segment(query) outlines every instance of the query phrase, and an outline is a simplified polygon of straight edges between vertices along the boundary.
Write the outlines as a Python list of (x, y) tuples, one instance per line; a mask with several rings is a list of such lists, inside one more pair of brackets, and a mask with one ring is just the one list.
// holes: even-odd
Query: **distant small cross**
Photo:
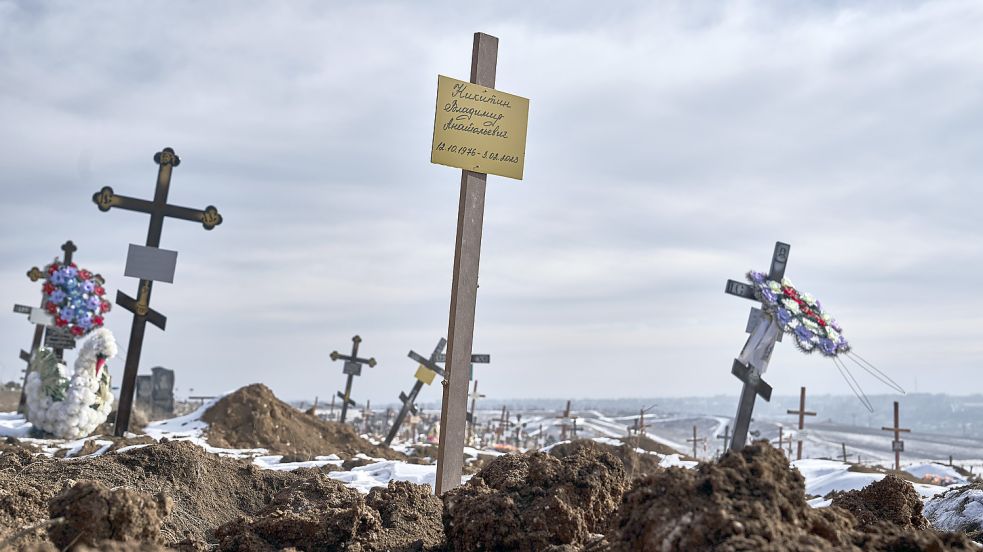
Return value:
[(466, 443), (470, 443), (473, 437), (476, 420), (476, 403), (478, 399), (485, 398), (485, 395), (478, 393), (478, 380), (474, 380), (473, 391), (469, 395), (471, 402), (470, 409), (468, 413), (468, 419)]
[(691, 442), (693, 445), (693, 457), (694, 459), (698, 458), (697, 453), (697, 443), (705, 443), (706, 439), (697, 437), (697, 428), (696, 424), (693, 427), (693, 439), (687, 439), (687, 442)]
[(373, 367), (377, 364), (374, 358), (363, 359), (357, 356), (359, 345), (362, 340), (358, 334), (352, 337), (353, 344), (351, 356), (340, 355), (338, 351), (334, 351), (329, 355), (332, 361), (344, 360), (343, 373), (347, 375), (346, 387), (344, 393), (338, 392), (337, 396), (342, 399), (340, 422), (345, 423), (348, 406), (355, 406), (356, 403), (351, 399), (351, 390), (354, 377), (360, 375), (362, 365), (366, 363), (369, 367)]
[[(804, 429), (804, 420), (805, 416), (817, 416), (816, 412), (805, 411), (805, 406), (806, 388), (801, 386), (800, 395), (800, 401), (799, 410), (787, 410), (787, 414), (798, 415), (798, 429), (801, 433)], [(803, 441), (799, 438), (797, 446), (797, 460), (801, 460), (803, 453)]]
[(725, 425), (725, 431), (723, 435), (716, 437), (719, 439), (723, 440), (723, 450), (726, 452), (729, 448), (730, 434), (730, 430), (729, 425)]
[(890, 431), (894, 433), (894, 439), (892, 442), (892, 449), (895, 454), (895, 470), (900, 470), (900, 453), (904, 451), (904, 443), (899, 436), (903, 432), (910, 433), (911, 429), (900, 427), (899, 414), (899, 402), (894, 400), (894, 423), (893, 427), (882, 427), (882, 431)]

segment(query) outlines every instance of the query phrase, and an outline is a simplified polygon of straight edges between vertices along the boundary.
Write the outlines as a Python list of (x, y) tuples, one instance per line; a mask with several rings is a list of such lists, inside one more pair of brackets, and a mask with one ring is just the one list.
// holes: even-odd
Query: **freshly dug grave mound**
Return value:
[(552, 545), (578, 545), (587, 541), (592, 533), (603, 533), (607, 529), (609, 517), (617, 506), (626, 487), (627, 479), (623, 465), (615, 456), (592, 447), (583, 447), (562, 458), (540, 452), (503, 456), (493, 460), (464, 485), (445, 493), (443, 522), (449, 550), (484, 550), (540, 551)]
[(884, 521), (902, 528), (924, 529), (929, 525), (922, 513), (923, 506), (919, 495), (911, 484), (893, 475), (888, 475), (884, 479), (871, 483), (862, 489), (836, 493), (832, 495), (832, 505), (850, 511), (857, 520), (861, 528)]
[(660, 458), (651, 454), (637, 452), (634, 447), (627, 444), (616, 446), (597, 442), (590, 440), (577, 440), (566, 443), (561, 443), (550, 448), (549, 453), (560, 458), (568, 456), (583, 448), (589, 448), (594, 450), (607, 452), (620, 459), (630, 479), (638, 478), (661, 471)]
[(395, 551), (428, 550), (443, 545), (440, 500), (431, 494), (429, 486), (420, 486), (404, 482), (391, 482), (387, 489), (373, 489), (366, 497), (315, 470), (304, 470), (305, 478), (280, 491), (267, 506), (253, 516), (241, 517), (215, 530), (221, 551), (263, 552), (291, 548), (307, 551)]
[(933, 527), (939, 530), (964, 532), (977, 541), (983, 543), (983, 482), (973, 482), (971, 484), (948, 490), (941, 494), (934, 497), (925, 504), (924, 514)]
[[(132, 409), (128, 431), (137, 435), (142, 434), (144, 429), (149, 422), (149, 415), (141, 408), (136, 407)], [(108, 416), (106, 421), (97, 427), (93, 434), (94, 435), (110, 436), (114, 435), (117, 411), (113, 410)]]
[[(793, 550), (806, 552), (834, 550), (841, 551), (925, 551), (972, 550), (970, 541), (963, 535), (939, 534), (934, 531), (914, 529), (910, 521), (907, 525), (875, 524), (864, 527), (846, 510), (836, 507), (813, 509), (805, 502), (803, 477), (797, 470), (791, 469), (783, 454), (766, 443), (757, 442), (738, 452), (727, 452), (718, 462), (700, 464), (695, 471), (673, 468), (638, 481), (626, 494), (607, 539), (609, 551), (650, 550), (667, 551), (713, 550), (723, 552), (751, 550), (770, 552)], [(865, 505), (868, 510), (877, 510), (877, 505)]]
[(49, 539), (60, 549), (66, 549), (74, 544), (96, 546), (102, 540), (131, 541), (156, 544), (161, 542), (160, 532), (163, 521), (170, 513), (173, 507), (173, 501), (161, 492), (155, 498), (144, 492), (128, 488), (115, 488), (111, 490), (99, 481), (82, 481), (54, 496), (49, 502), (49, 512), (51, 519), (63, 519), (48, 528)]
[(312, 459), (316, 456), (336, 454), (345, 459), (360, 452), (375, 458), (406, 459), (405, 455), (384, 447), (374, 445), (362, 438), (348, 425), (327, 421), (301, 411), (278, 399), (269, 388), (262, 384), (254, 384), (242, 388), (220, 399), (202, 415), (202, 420), (209, 424), (206, 434), (207, 441), (214, 446), (226, 448), (264, 448), (275, 454), (290, 455), (295, 458)]
[[(222, 457), (204, 452), (200, 447), (187, 442), (171, 441), (116, 453), (67, 461), (32, 455), (28, 451), (15, 449), (0, 455), (0, 542), (25, 526), (48, 520), (47, 502), (50, 498), (80, 480), (96, 480), (111, 488), (122, 487), (134, 488), (152, 494), (163, 492), (174, 500), (174, 512), (164, 520), (161, 532), (164, 543), (176, 543), (190, 537), (194, 540), (207, 540), (211, 529), (242, 515), (250, 514), (264, 507), (273, 494), (299, 478), (294, 473), (260, 469), (247, 461)], [(16, 545), (47, 539), (42, 529), (17, 538)]]

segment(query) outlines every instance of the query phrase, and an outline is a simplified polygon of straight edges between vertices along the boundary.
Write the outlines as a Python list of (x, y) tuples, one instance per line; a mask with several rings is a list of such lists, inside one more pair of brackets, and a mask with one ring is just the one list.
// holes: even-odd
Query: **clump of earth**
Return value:
[[(804, 480), (800, 473), (790, 467), (783, 454), (764, 442), (757, 442), (737, 452), (728, 452), (717, 462), (700, 464), (695, 470), (672, 468), (636, 481), (625, 495), (603, 549), (610, 551), (655, 550), (670, 552), (694, 550), (737, 551), (743, 550), (770, 551), (882, 551), (897, 550), (926, 551), (975, 550), (966, 535), (939, 533), (930, 529), (921, 529), (909, 498), (916, 493), (909, 483), (898, 480), (850, 496), (846, 503), (857, 512), (881, 512), (883, 521), (865, 525), (847, 510), (836, 506), (814, 509), (806, 503)], [(901, 504), (885, 501), (886, 497), (895, 497)]]
[(386, 447), (374, 445), (361, 437), (348, 425), (324, 420), (305, 412), (300, 411), (277, 398), (269, 388), (262, 384), (252, 384), (221, 398), (203, 414), (202, 420), (209, 424), (205, 437), (210, 445), (225, 448), (264, 448), (275, 454), (289, 455), (292, 460), (310, 460), (317, 456), (335, 454), (345, 459), (360, 452), (374, 458), (407, 459), (404, 455)]
[(655, 473), (663, 469), (660, 465), (661, 458), (652, 454), (637, 451), (633, 444), (626, 443), (619, 446), (601, 443), (590, 440), (577, 440), (569, 442), (561, 443), (550, 448), (549, 453), (560, 458), (566, 457), (584, 448), (588, 448), (609, 453), (618, 458), (622, 463), (630, 479), (638, 478)]
[(610, 516), (615, 510), (627, 485), (627, 477), (623, 464), (617, 457), (594, 446), (582, 446), (561, 458), (554, 455), (538, 452), (501, 456), (491, 461), (465, 484), (442, 495), (444, 506), (443, 520), (449, 550), (491, 550), (538, 551), (554, 545), (578, 545), (588, 542), (593, 534), (602, 533), (607, 529)]

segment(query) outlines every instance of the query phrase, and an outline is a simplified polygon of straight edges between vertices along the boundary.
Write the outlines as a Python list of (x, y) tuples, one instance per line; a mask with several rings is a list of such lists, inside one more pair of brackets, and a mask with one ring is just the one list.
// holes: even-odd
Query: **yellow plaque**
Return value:
[(439, 75), (434, 130), (431, 155), (431, 162), (481, 173), (493, 174), (521, 180), (523, 175), (529, 100), (489, 88)]
[(425, 366), (421, 364), (418, 369), (415, 375), (416, 379), (421, 381), (428, 385), (431, 385), (436, 375), (436, 373)]

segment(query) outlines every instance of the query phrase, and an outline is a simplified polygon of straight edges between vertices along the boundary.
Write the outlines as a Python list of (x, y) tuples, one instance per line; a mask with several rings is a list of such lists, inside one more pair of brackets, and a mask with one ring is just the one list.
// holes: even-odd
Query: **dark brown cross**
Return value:
[[(30, 352), (21, 350), (19, 355), (20, 359), (26, 362), (28, 366), (25, 370), (21, 395), (17, 412), (25, 413), (26, 403), (26, 385), (31, 360), (43, 341), (43, 337), (46, 331), (46, 325), (36, 323)], [(63, 252), (62, 264), (69, 265), (73, 259), (73, 255), (78, 249), (72, 241), (68, 240), (60, 247)], [(35, 266), (27, 272), (27, 276), (32, 282), (36, 282), (47, 277), (44, 272)], [(58, 359), (63, 359), (63, 348), (53, 348)], [(43, 293), (40, 308), (44, 310), (46, 303)], [(21, 312), (17, 305), (14, 311)], [(102, 281), (100, 275), (94, 276)], [(27, 315), (32, 309), (28, 308)], [(60, 327), (54, 331), (60, 331)]]
[[(172, 170), (180, 164), (180, 159), (169, 146), (154, 155), (154, 162), (159, 166), (153, 202), (115, 194), (111, 187), (105, 186), (91, 197), (100, 210), (107, 213), (112, 207), (149, 214), (150, 218), (146, 242), (147, 248), (159, 248), (162, 229), (165, 218), (169, 217), (201, 223), (205, 230), (211, 230), (224, 221), (215, 206), (208, 205), (203, 211), (167, 204)], [(118, 290), (116, 303), (134, 314), (133, 318), (114, 432), (116, 436), (121, 436), (128, 430), (140, 357), (147, 321), (164, 331), (166, 323), (166, 317), (149, 306), (154, 280), (140, 279), (137, 300)]]
[(426, 358), (412, 350), (408, 353), (408, 357), (418, 362), (420, 366), (415, 375), (416, 380), (408, 395), (400, 391), (399, 398), (402, 404), (400, 410), (391, 426), (383, 445), (389, 447), (396, 436), (408, 413), (417, 414), (416, 400), (424, 384), (430, 384), (436, 375), (445, 376), (444, 370), (436, 365), (436, 356), (444, 350), (447, 341), (441, 337), (432, 354)]
[(705, 442), (707, 440), (704, 438), (697, 438), (697, 427), (695, 424), (693, 427), (693, 439), (687, 439), (687, 442), (693, 443), (693, 459), (699, 458), (697, 456), (697, 444)]
[(719, 439), (723, 440), (723, 451), (726, 452), (729, 448), (729, 444), (731, 436), (730, 435), (730, 430), (729, 425), (725, 425), (725, 431), (723, 435), (716, 437)]
[(892, 431), (894, 434), (894, 439), (892, 442), (892, 449), (895, 454), (895, 470), (900, 470), (900, 453), (904, 451), (904, 443), (900, 438), (900, 433), (905, 432), (911, 433), (911, 430), (907, 428), (901, 428), (899, 420), (899, 402), (894, 400), (894, 427), (882, 427), (882, 430), (887, 431)]
[(841, 443), (842, 450), (841, 457), (844, 463), (848, 463), (848, 455), (846, 449), (845, 443)]
[[(800, 401), (799, 410), (787, 410), (787, 414), (798, 415), (798, 429), (800, 433), (804, 430), (804, 422), (805, 416), (817, 416), (816, 412), (806, 411), (805, 406), (806, 388), (801, 386), (800, 393)], [(797, 445), (797, 460), (801, 460), (803, 453), (803, 441), (798, 438)]]
[[(781, 341), (782, 334), (780, 329), (773, 335), (775, 328), (768, 323), (775, 324), (762, 309), (752, 308), (746, 329), (750, 335), (739, 358), (734, 360), (731, 373), (743, 382), (743, 386), (736, 417), (731, 449), (738, 450), (745, 446), (751, 421), (756, 396), (761, 396), (766, 402), (771, 400), (772, 387), (761, 378), (767, 368), (776, 341)], [(771, 280), (780, 282), (784, 276), (791, 245), (781, 242), (776, 242), (768, 277)], [(728, 279), (725, 288), (726, 293), (754, 301), (756, 301), (753, 285)]]
[(779, 429), (778, 444), (779, 451), (783, 451), (784, 438), (783, 431), (783, 426), (779, 425)]
[(340, 422), (344, 423), (346, 419), (348, 405), (355, 406), (355, 402), (351, 398), (351, 390), (354, 377), (361, 374), (361, 365), (366, 363), (369, 367), (373, 367), (377, 364), (374, 358), (363, 359), (357, 356), (359, 345), (361, 341), (360, 336), (356, 335), (352, 337), (353, 345), (351, 356), (340, 355), (337, 351), (332, 351), (330, 357), (332, 361), (344, 360), (343, 373), (347, 375), (346, 387), (344, 393), (338, 392), (337, 396), (342, 399)]
[(561, 441), (564, 441), (568, 439), (568, 421), (570, 417), (571, 402), (572, 401), (568, 400), (564, 411), (562, 415), (557, 416), (556, 418), (561, 419)]

